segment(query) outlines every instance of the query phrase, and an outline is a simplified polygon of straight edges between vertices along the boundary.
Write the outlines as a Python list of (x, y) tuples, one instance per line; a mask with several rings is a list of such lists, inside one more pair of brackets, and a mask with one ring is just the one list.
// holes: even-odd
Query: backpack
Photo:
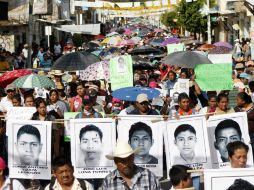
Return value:
[[(80, 184), (80, 185), (82, 189), (82, 190), (86, 190), (86, 183), (82, 180), (76, 178)], [(55, 177), (52, 177), (50, 183), (49, 190), (53, 190), (53, 187), (55, 183), (56, 179)]]

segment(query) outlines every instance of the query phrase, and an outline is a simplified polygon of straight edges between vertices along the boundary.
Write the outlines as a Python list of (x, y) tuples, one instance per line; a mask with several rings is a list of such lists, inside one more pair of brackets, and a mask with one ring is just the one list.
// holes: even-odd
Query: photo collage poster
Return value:
[(245, 112), (234, 113), (221, 115), (211, 116), (207, 121), (207, 128), (209, 137), (210, 147), (211, 152), (212, 166), (214, 169), (219, 168), (224, 168), (230, 166), (228, 155), (226, 147), (229, 142), (237, 141), (241, 141), (249, 146), (247, 165), (253, 165), (252, 149), (250, 143), (249, 145), (250, 140), (248, 132), (248, 128), (247, 115)]
[(150, 170), (158, 176), (163, 176), (163, 132), (165, 125), (164, 121), (157, 122), (153, 122), (154, 120), (158, 120), (158, 117), (148, 116), (141, 116), (137, 117), (133, 116), (134, 117), (123, 117), (118, 120), (117, 129), (118, 138), (129, 143), (133, 149), (140, 148), (140, 152), (135, 155), (134, 160), (135, 164), (141, 167), (146, 168)]
[(110, 119), (96, 119), (70, 119), (71, 141), (71, 154), (72, 162), (74, 166), (74, 172), (76, 177), (82, 179), (93, 178), (105, 178), (106, 175), (115, 168), (113, 161), (106, 159), (105, 155), (112, 153), (116, 143), (116, 129), (114, 120)]
[(10, 178), (38, 179), (51, 179), (51, 137), (52, 123), (49, 121), (20, 120), (7, 120), (8, 136), (8, 159), (10, 174), (9, 173)]

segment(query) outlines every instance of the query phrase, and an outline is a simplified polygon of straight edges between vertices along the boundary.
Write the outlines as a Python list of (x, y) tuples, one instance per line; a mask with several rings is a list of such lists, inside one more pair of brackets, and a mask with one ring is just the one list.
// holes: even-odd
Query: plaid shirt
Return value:
[(102, 186), (102, 190), (160, 190), (160, 185), (158, 179), (152, 172), (147, 169), (136, 166), (135, 173), (131, 180), (132, 182), (132, 184), (130, 188), (119, 173), (119, 172), (117, 169), (112, 172), (108, 175), (106, 177), (103, 182)]

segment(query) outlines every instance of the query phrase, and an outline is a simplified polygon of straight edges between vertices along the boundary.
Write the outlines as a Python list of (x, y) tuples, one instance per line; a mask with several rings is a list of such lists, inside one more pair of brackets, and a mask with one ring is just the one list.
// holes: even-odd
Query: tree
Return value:
[(175, 28), (178, 27), (177, 20), (177, 12), (173, 11), (171, 12), (165, 12), (165, 13), (161, 15), (160, 19), (163, 24), (167, 27)]
[(199, 11), (203, 6), (205, 2), (203, 1), (205, 0), (199, 0), (187, 3), (185, 0), (181, 0), (183, 1), (180, 1), (176, 9), (177, 14), (178, 13), (177, 17), (177, 21), (180, 26), (185, 29), (189, 31), (194, 33), (194, 37), (196, 38), (196, 34), (199, 33), (205, 33), (207, 29), (207, 20), (206, 16), (201, 15), (200, 11)]

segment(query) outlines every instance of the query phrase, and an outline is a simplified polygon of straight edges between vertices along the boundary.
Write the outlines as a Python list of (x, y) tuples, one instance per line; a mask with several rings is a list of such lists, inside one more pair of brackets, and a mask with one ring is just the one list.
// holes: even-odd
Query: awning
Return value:
[(62, 31), (72, 33), (83, 34), (96, 35), (100, 34), (100, 24), (87, 24), (83, 25), (62, 25), (59, 27), (53, 27), (56, 29), (60, 31)]

